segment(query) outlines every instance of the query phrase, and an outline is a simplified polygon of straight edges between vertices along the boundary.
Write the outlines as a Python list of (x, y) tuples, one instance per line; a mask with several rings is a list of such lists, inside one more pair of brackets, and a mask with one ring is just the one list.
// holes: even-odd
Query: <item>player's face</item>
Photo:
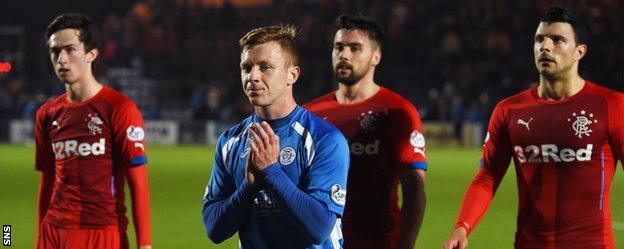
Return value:
[(88, 52), (85, 51), (84, 44), (79, 39), (79, 30), (73, 29), (63, 29), (51, 35), (48, 41), (50, 58), (56, 74), (60, 80), (67, 84), (71, 84), (82, 79), (86, 73), (91, 73), (91, 62), (97, 57), (97, 49), (93, 49)]
[(340, 29), (335, 34), (332, 53), (332, 64), (335, 76), (340, 83), (351, 85), (355, 84), (379, 63), (380, 55), (381, 53), (377, 47), (372, 44), (373, 43), (365, 32), (357, 29), (352, 30)]
[(299, 73), (299, 68), (290, 64), (287, 60), (289, 55), (281, 47), (277, 42), (270, 42), (244, 48), (241, 54), (241, 61), (240, 65), (243, 90), (251, 103), (255, 106), (269, 106), (284, 99), (292, 96), (292, 86), (297, 80)]
[(583, 56), (586, 50), (586, 45), (582, 44), (578, 45), (575, 40), (574, 32), (570, 23), (560, 22), (548, 23), (542, 21), (539, 25), (535, 34), (534, 45), (534, 58), (537, 69), (540, 75), (548, 77), (556, 77), (569, 73)]

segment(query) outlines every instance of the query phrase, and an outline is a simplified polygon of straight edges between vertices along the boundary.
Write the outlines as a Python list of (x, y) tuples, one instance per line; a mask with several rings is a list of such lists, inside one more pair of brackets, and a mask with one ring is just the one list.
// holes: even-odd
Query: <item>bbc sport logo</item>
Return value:
[(3, 246), (11, 246), (11, 225), (3, 225)]

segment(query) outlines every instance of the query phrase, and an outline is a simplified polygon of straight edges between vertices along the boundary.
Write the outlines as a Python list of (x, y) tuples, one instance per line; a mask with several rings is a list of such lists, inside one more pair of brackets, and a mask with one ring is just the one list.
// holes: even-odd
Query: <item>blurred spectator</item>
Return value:
[[(144, 88), (153, 99), (147, 98), (144, 103), (138, 102), (138, 106), (149, 107), (150, 118), (170, 118), (238, 120), (252, 112), (237, 103), (246, 103), (239, 93), (240, 85), (238, 37), (253, 27), (283, 23), (291, 23), (301, 28), (300, 39), (302, 73), (294, 94), (303, 103), (333, 88), (331, 70), (328, 66), (331, 50), (327, 44), (333, 37), (333, 20), (342, 12), (361, 13), (373, 17), (384, 26), (388, 38), (385, 43), (383, 65), (376, 73), (385, 86), (400, 92), (417, 104), (422, 113), (423, 120), (442, 120), (458, 122), (468, 116), (475, 120), (488, 120), (493, 103), (527, 86), (536, 80), (532, 60), (532, 47), (527, 45), (535, 31), (535, 24), (541, 13), (552, 6), (550, 1), (498, 1), (492, 0), (470, 1), (424, 1), (402, 0), (378, 1), (313, 0), (303, 1), (237, 1), (258, 3), (254, 5), (234, 5), (229, 1), (175, 0), (139, 0), (124, 13), (111, 13), (102, 19), (103, 45), (98, 69), (130, 68), (140, 72), (139, 76), (157, 82), (158, 87)], [(618, 90), (624, 90), (623, 21), (621, 1), (606, 0), (602, 1), (553, 1), (585, 15), (590, 39), (589, 51), (580, 67), (581, 74), (585, 78)], [(29, 100), (41, 87), (16, 80), (8, 83), (4, 97), (12, 103), (4, 106), (14, 118), (33, 105)], [(50, 73), (46, 62), (41, 75), (29, 75), (28, 82), (45, 82)], [(189, 115), (175, 115), (181, 107), (193, 112)], [(205, 83), (200, 87), (194, 86), (195, 82), (210, 82), (211, 86)], [(53, 95), (48, 88), (46, 95)]]

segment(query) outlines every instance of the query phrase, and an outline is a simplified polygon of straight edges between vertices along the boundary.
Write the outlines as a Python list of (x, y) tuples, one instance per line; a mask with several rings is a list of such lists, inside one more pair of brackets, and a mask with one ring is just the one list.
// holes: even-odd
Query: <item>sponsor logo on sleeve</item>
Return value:
[(425, 139), (423, 134), (415, 130), (410, 135), (410, 143), (414, 148), (414, 153), (416, 153), (421, 154), (424, 158), (425, 156), (425, 150), (424, 152), (425, 144)]
[(346, 189), (342, 188), (339, 184), (335, 184), (331, 186), (331, 200), (336, 204), (342, 206), (344, 206), (346, 202)]
[(288, 165), (292, 163), (295, 159), (296, 157), (296, 153), (294, 149), (292, 147), (288, 146), (283, 148), (282, 148), (280, 152), (279, 157), (280, 164), (284, 165)]
[(127, 130), (126, 129), (127, 138), (131, 141), (136, 142), (141, 141), (143, 140), (145, 136), (145, 132), (144, 131), (141, 127), (135, 126), (129, 126)]

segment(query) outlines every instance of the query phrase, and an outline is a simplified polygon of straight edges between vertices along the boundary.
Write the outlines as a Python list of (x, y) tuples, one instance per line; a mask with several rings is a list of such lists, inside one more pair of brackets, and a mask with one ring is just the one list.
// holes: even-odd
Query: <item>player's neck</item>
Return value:
[(85, 79), (82, 79), (70, 84), (66, 82), (65, 86), (67, 95), (68, 102), (80, 102), (85, 101), (91, 98), (97, 94), (104, 86), (98, 82), (92, 75), (84, 75)]
[(340, 83), (338, 89), (335, 93), (335, 96), (338, 103), (345, 104), (352, 104), (364, 101), (373, 96), (379, 91), (381, 87), (372, 80), (364, 80), (364, 77), (362, 80), (352, 85)]
[(264, 120), (274, 120), (286, 117), (298, 106), (292, 97), (290, 98), (284, 98), (280, 101), (267, 106), (254, 106), (255, 114), (259, 117)]
[(552, 79), (544, 76), (540, 76), (540, 82), (537, 89), (538, 96), (543, 99), (548, 100), (558, 100), (566, 98), (572, 96), (581, 91), (586, 81), (577, 74), (571, 77), (557, 78)]

